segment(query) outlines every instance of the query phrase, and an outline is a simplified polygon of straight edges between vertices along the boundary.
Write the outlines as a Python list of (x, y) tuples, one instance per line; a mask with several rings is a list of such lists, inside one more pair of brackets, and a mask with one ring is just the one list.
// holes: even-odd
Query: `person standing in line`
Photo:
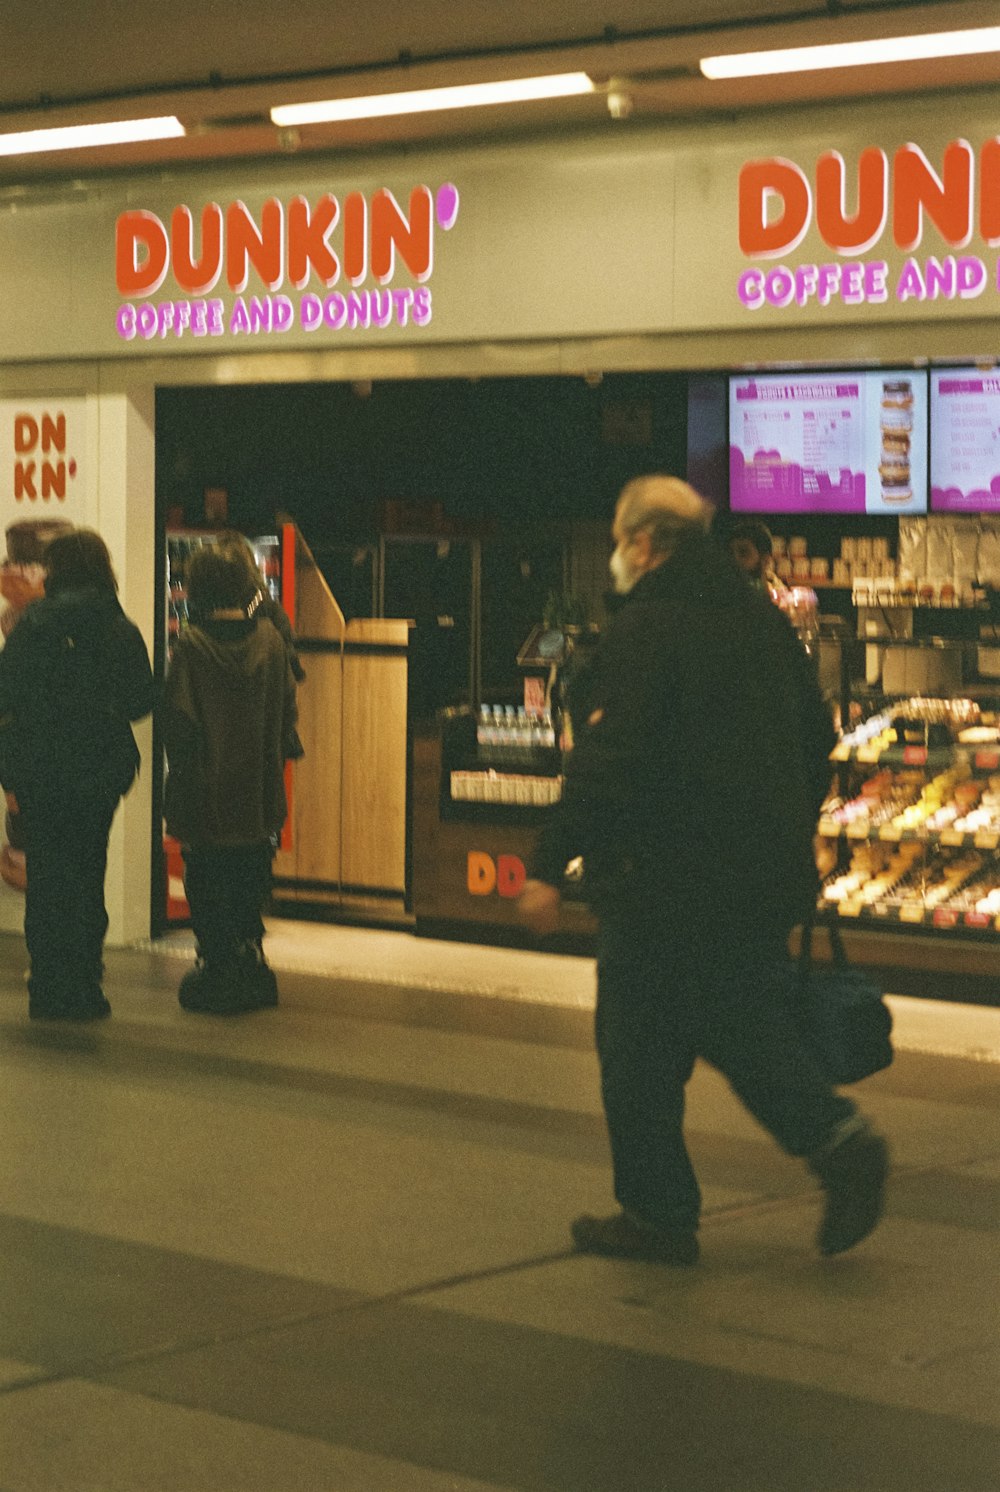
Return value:
[(269, 893), (274, 849), (287, 812), (284, 779), (284, 762), (302, 754), (296, 731), (295, 683), (285, 645), (274, 626), (256, 607), (257, 589), (244, 557), (224, 547), (205, 546), (192, 556), (187, 576), (190, 623), (175, 641), (165, 686), (163, 727), (168, 766), (165, 799), (166, 830), (181, 842), (185, 866), (185, 884), (198, 950), (197, 964), (182, 980), (178, 999), (186, 1010), (228, 1015), (278, 1004), (277, 982), (264, 957), (262, 912)]
[(25, 935), (30, 959), (29, 1016), (41, 1020), (92, 1020), (111, 1013), (102, 989), (104, 940), (108, 924), (104, 895), (108, 839), (117, 804), (134, 781), (141, 759), (130, 724), (151, 713), (155, 696), (149, 658), (141, 633), (122, 611), (109, 552), (98, 533), (81, 528), (55, 537), (44, 550), (45, 595), (26, 608), (0, 654), (0, 772), (9, 810), (17, 816), (26, 856)]
[(791, 929), (810, 913), (818, 890), (811, 838), (829, 776), (833, 729), (804, 651), (784, 616), (764, 595), (741, 582), (728, 558), (707, 534), (712, 509), (691, 487), (671, 476), (651, 475), (626, 484), (616, 506), (610, 572), (627, 602), (612, 619), (599, 646), (587, 721), (567, 762), (564, 798), (544, 829), (519, 902), (522, 921), (540, 936), (556, 930), (564, 868), (580, 854), (600, 925), (596, 1035), (619, 1213), (576, 1219), (571, 1232), (580, 1251), (685, 1265), (697, 1261), (700, 1191), (683, 1138), (684, 1094), (697, 1056), (718, 1068), (748, 1109), (789, 1154), (804, 1158), (827, 1194), (817, 1245), (828, 1256), (855, 1246), (874, 1228), (882, 1212), (888, 1148), (847, 1097), (832, 1089), (792, 1028), (775, 975)]
[[(73, 525), (63, 520), (40, 518), (17, 520), (6, 529), (7, 555), (0, 568), (0, 594), (5, 604), (0, 612), (0, 633), (6, 641), (29, 604), (45, 595), (44, 548), (57, 534), (71, 532)], [(17, 814), (8, 809), (5, 822), (7, 841), (0, 850), (0, 879), (22, 893), (26, 886), (25, 853)]]

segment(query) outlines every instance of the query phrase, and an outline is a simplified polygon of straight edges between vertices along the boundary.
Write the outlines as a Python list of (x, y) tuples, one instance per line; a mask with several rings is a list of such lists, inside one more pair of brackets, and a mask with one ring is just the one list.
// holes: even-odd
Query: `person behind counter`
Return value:
[(151, 712), (154, 697), (152, 673), (143, 637), (121, 608), (109, 552), (98, 533), (79, 528), (52, 539), (44, 553), (45, 595), (26, 608), (0, 655), (0, 775), (11, 811), (18, 815), (26, 856), (25, 935), (30, 959), (29, 1014), (32, 1019), (92, 1020), (108, 1015), (111, 1008), (102, 990), (103, 945), (108, 925), (104, 889), (109, 834), (116, 807), (135, 779), (141, 758), (130, 725)]
[(730, 531), (727, 543), (729, 554), (737, 566), (758, 589), (782, 591), (787, 589), (785, 583), (776, 573), (773, 563), (773, 541), (771, 533), (765, 524), (757, 520), (744, 520), (737, 523)]
[(567, 760), (563, 797), (544, 828), (518, 904), (525, 924), (541, 936), (556, 930), (565, 867), (581, 854), (599, 925), (596, 1033), (618, 1213), (606, 1218), (581, 1216), (571, 1230), (580, 1251), (688, 1265), (697, 1261), (700, 1191), (683, 1138), (685, 1088), (699, 1055), (723, 1073), (744, 1105), (789, 1154), (804, 1158), (828, 1195), (817, 1241), (822, 1254), (842, 1253), (870, 1233), (881, 1215), (887, 1148), (848, 1099), (831, 1088), (795, 1031), (774, 973), (785, 957), (787, 932), (814, 909), (818, 886), (811, 839), (828, 780), (832, 727), (804, 652), (780, 611), (739, 579), (707, 532), (711, 508), (685, 482), (659, 475), (636, 479), (624, 487), (615, 512), (611, 574), (628, 601), (604, 632), (591, 682), (589, 718)]
[(163, 730), (169, 770), (165, 790), (165, 819), (168, 832), (181, 842), (185, 866), (185, 887), (198, 949), (197, 965), (180, 981), (179, 1000), (185, 1010), (231, 1015), (277, 1004), (277, 982), (264, 957), (262, 912), (268, 895), (275, 844), (287, 814), (283, 763), (303, 754), (296, 731), (295, 682), (285, 645), (274, 626), (256, 605), (257, 589), (242, 557), (223, 546), (205, 546), (192, 555), (188, 573), (188, 602), (191, 621), (175, 641), (165, 686)]

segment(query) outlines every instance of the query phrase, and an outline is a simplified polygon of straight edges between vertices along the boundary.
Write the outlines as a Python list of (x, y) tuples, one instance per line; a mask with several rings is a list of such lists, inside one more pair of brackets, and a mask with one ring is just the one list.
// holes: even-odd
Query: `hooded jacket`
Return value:
[(130, 724), (151, 712), (154, 696), (152, 673), (144, 641), (137, 627), (127, 618), (113, 592), (89, 588), (50, 594), (28, 605), (0, 654), (0, 779), (5, 790), (15, 794), (23, 811), (36, 803), (70, 796), (91, 788), (115, 797), (127, 791), (139, 768), (139, 754)]
[(169, 771), (165, 791), (165, 815), (168, 832), (187, 844), (229, 846), (263, 843), (280, 831), (287, 811), (284, 783), (284, 762), (297, 754), (295, 684), (284, 643), (272, 623), (263, 616), (218, 615), (185, 629), (176, 641), (166, 680), (163, 725)]
[(787, 930), (815, 905), (817, 878), (812, 846), (818, 811), (831, 776), (828, 756), (836, 737), (809, 658), (781, 610), (745, 582), (707, 536), (693, 533), (680, 542), (672, 556), (640, 579), (602, 637), (587, 695), (593, 724), (582, 726), (568, 760), (563, 799), (540, 837), (532, 874), (558, 886), (568, 859), (583, 854), (591, 898), (600, 915), (650, 916), (664, 928), (709, 922), (718, 928)]

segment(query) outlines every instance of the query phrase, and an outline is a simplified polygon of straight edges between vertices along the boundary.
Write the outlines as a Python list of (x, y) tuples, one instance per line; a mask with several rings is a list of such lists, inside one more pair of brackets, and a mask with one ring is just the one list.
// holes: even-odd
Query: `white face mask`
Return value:
[(628, 564), (623, 551), (623, 547), (619, 545), (612, 554), (609, 563), (609, 567), (615, 592), (623, 595), (629, 593), (635, 585), (640, 577), (640, 572)]

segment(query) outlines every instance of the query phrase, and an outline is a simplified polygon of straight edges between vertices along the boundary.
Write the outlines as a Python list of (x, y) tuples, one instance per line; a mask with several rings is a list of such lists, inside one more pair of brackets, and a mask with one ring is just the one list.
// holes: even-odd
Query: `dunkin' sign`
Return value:
[(83, 476), (86, 431), (84, 398), (54, 398), (50, 400), (0, 400), (0, 450), (3, 454), (4, 476), (0, 517), (11, 523), (15, 518), (44, 515), (66, 517), (79, 522), (86, 505)]
[[(115, 243), (115, 279), (121, 301), (116, 314), (116, 335), (124, 341), (282, 333), (294, 327), (307, 332), (427, 326), (432, 316), (431, 277), (434, 269), (435, 230), (450, 231), (458, 218), (459, 198), (456, 186), (446, 182), (434, 191), (426, 185), (414, 186), (405, 207), (384, 187), (369, 195), (354, 191), (341, 200), (329, 193), (316, 197), (268, 198), (256, 214), (238, 199), (226, 205), (211, 201), (197, 210), (179, 203), (165, 219), (146, 209), (130, 209), (117, 217)], [(403, 269), (414, 285), (392, 283)]]
[[(1000, 261), (982, 252), (1000, 246), (1000, 137), (993, 137), (976, 149), (965, 139), (953, 139), (934, 161), (915, 143), (902, 144), (891, 157), (880, 147), (867, 147), (851, 160), (833, 149), (806, 163), (778, 156), (747, 161), (739, 174), (738, 232), (740, 253), (755, 264), (739, 273), (736, 295), (747, 310), (813, 305), (971, 300), (1000, 287)], [(811, 229), (821, 241), (828, 255), (790, 262)]]

